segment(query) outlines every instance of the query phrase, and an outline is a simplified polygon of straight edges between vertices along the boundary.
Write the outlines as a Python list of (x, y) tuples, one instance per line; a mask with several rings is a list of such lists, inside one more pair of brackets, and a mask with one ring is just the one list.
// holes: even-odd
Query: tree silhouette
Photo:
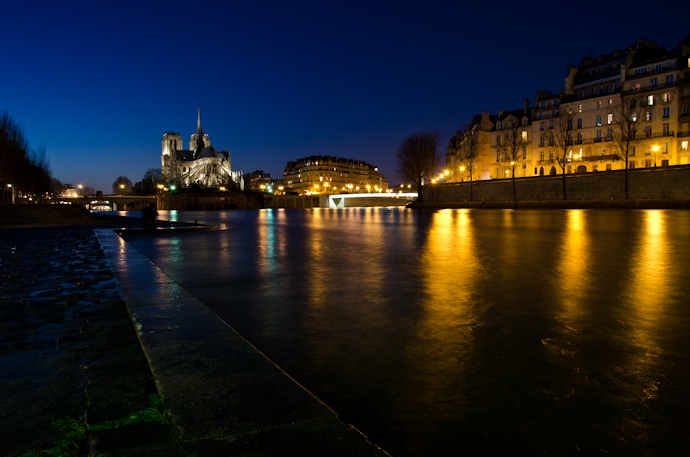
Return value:
[(132, 184), (130, 180), (126, 177), (120, 176), (115, 181), (112, 186), (113, 194), (127, 195), (131, 193), (132, 188)]
[(631, 97), (627, 99), (621, 99), (615, 109), (613, 117), (613, 142), (625, 163), (625, 191), (624, 193), (626, 201), (629, 197), (629, 158), (634, 147), (633, 144), (636, 138), (639, 129), (641, 125), (641, 115), (644, 107), (642, 102)]
[(573, 137), (573, 122), (574, 116), (571, 107), (561, 104), (558, 106), (558, 113), (555, 119), (553, 119), (554, 124), (553, 129), (550, 129), (548, 135), (549, 143), (553, 150), (555, 158), (561, 169), (562, 179), (563, 200), (567, 200), (566, 173), (566, 166), (571, 160)]
[(437, 150), (439, 133), (435, 131), (412, 134), (409, 136), (399, 145), (397, 154), (398, 166), (398, 174), (402, 177), (412, 182), (417, 189), (418, 197), (418, 202), (423, 202), (423, 189), (425, 180), (429, 180), (434, 176), (440, 160), (439, 154)]
[(2, 193), (6, 191), (8, 185), (12, 186), (15, 192), (40, 196), (50, 191), (51, 174), (45, 148), (40, 147), (32, 151), (22, 129), (8, 113), (4, 112), (0, 117), (0, 186), (2, 186)]

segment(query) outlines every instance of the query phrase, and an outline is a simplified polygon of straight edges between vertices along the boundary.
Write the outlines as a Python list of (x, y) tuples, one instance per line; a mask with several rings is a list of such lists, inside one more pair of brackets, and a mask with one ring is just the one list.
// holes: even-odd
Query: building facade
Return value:
[[(496, 115), (486, 113), (476, 116), (466, 129), (457, 132), (449, 141), (446, 158), (449, 180), (456, 182), (467, 180), (467, 142), (474, 137), (478, 153), (470, 154), (474, 163), (472, 168), (483, 172), (473, 174), (472, 179), (490, 179), (520, 177), (607, 171), (628, 168), (645, 168), (690, 164), (690, 36), (671, 51), (643, 39), (626, 49), (595, 57), (587, 56), (579, 64), (569, 69), (563, 88), (559, 93), (538, 91), (532, 107), (527, 100), (521, 110), (501, 111)], [(633, 119), (630, 146), (622, 147), (622, 120)], [(490, 137), (489, 142), (477, 140), (477, 134)]]
[(243, 182), (242, 173), (231, 169), (231, 156), (229, 151), (216, 151), (211, 144), (210, 135), (203, 133), (199, 106), (196, 132), (191, 135), (188, 149), (183, 149), (183, 142), (180, 133), (168, 132), (163, 134), (161, 159), (162, 169), (162, 178), (167, 186), (174, 185), (184, 188), (228, 188), (243, 189)]
[(301, 195), (370, 192), (385, 192), (388, 187), (387, 181), (375, 166), (363, 161), (329, 156), (311, 156), (288, 162), (284, 170), (283, 184), (285, 193), (297, 193)]

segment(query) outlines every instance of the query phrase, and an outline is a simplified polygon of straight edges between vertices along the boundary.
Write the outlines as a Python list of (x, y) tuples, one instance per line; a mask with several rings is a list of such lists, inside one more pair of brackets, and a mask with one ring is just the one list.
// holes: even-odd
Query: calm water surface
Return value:
[(348, 209), (280, 210), (213, 212), (161, 212), (160, 218), (217, 224), (224, 230), (153, 238), (135, 237), (128, 240), (168, 274), (181, 283), (291, 375), (394, 456), (469, 455), (676, 455), (690, 446), (690, 211), (534, 210), (461, 210), (416, 211), (399, 208)]

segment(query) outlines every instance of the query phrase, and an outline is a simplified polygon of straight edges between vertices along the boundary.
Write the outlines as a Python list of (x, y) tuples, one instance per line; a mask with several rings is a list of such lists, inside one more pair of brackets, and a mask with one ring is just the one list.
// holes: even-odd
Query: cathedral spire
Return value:
[(197, 130), (197, 135), (202, 135), (202, 128), (200, 110), (200, 104), (198, 104), (198, 111)]

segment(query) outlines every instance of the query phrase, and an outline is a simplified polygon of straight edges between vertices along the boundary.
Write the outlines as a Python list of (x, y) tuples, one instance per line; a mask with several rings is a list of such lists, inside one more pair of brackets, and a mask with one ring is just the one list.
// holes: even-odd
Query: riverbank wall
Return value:
[(565, 200), (563, 189), (563, 175), (558, 175), (515, 179), (515, 199), (513, 195), (513, 180), (505, 179), (429, 185), (424, 189), (423, 203), (416, 203), (415, 207), (514, 207), (516, 202), (518, 207), (606, 207), (643, 208), (690, 207), (690, 166), (676, 166), (665, 168), (648, 168), (636, 170), (630, 170), (628, 175), (629, 199), (625, 199), (625, 171), (622, 170), (565, 175)]

